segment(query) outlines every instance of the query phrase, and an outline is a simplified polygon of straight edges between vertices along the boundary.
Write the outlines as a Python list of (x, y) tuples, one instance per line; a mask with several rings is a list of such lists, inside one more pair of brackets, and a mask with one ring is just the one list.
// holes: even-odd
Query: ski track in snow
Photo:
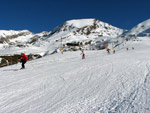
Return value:
[[(58, 54), (50, 55), (40, 59), (31, 61), (26, 63), (26, 70), (13, 71), (20, 68), (20, 64), (15, 65), (2, 68), (0, 68), (0, 113), (150, 113), (150, 54), (148, 53), (150, 50), (149, 38), (145, 38), (140, 42), (130, 42), (116, 51), (116, 54), (107, 55), (106, 51), (85, 51), (86, 55), (86, 59), (82, 60), (81, 57), (80, 52), (69, 52), (62, 54)], [(131, 47), (132, 44), (136, 49), (127, 51), (126, 52), (125, 47)]]

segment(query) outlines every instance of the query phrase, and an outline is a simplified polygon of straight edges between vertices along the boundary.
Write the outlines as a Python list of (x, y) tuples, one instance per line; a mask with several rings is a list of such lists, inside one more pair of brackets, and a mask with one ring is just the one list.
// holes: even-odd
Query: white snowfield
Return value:
[[(126, 45), (120, 46), (120, 50), (116, 47), (116, 53), (108, 55), (105, 50), (99, 51), (85, 51), (86, 59), (82, 60), (81, 58), (80, 51), (76, 52), (67, 52), (63, 54), (60, 53), (52, 55), (47, 56), (38, 60), (30, 61), (26, 63), (26, 69), (24, 70), (14, 71), (22, 66), (19, 64), (2, 68), (0, 68), (0, 113), (150, 113), (150, 42), (150, 38), (139, 38), (143, 41), (133, 41), (126, 42)], [(136, 49), (132, 50), (132, 45)], [(130, 48), (127, 52), (126, 47)]]

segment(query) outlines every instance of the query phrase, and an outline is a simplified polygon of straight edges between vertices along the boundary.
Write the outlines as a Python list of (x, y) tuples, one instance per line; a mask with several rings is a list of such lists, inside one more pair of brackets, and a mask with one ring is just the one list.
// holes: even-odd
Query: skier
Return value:
[(85, 54), (83, 50), (81, 49), (82, 60), (83, 59), (85, 59)]
[(110, 49), (108, 47), (107, 50), (106, 50), (109, 55), (110, 53)]
[(115, 54), (115, 50), (113, 50), (113, 54)]
[(62, 50), (60, 50), (63, 55), (63, 48), (60, 49)]
[(25, 54), (26, 53), (21, 53), (21, 61), (19, 61), (23, 64), (22, 65), (21, 69), (25, 69), (25, 63), (27, 62), (28, 58)]
[(85, 53), (82, 54), (82, 59), (85, 59)]

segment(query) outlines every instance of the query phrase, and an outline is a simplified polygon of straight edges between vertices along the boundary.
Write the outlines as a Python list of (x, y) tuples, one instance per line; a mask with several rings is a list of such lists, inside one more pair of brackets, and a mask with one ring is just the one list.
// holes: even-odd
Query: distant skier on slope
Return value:
[(113, 50), (113, 54), (115, 54), (115, 50)]
[(62, 47), (61, 50), (60, 50), (63, 55), (63, 51), (64, 51)]
[(82, 59), (85, 59), (85, 54), (82, 48), (81, 51)]
[(109, 55), (110, 53), (110, 49), (108, 47), (106, 50)]
[(26, 53), (21, 53), (21, 58), (20, 63), (21, 61), (22, 65), (21, 69), (25, 69), (25, 63), (27, 62), (28, 58), (25, 54)]

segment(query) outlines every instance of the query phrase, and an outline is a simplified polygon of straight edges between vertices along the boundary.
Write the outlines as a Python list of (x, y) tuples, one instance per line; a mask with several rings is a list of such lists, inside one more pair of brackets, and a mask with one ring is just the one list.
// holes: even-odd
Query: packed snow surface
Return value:
[[(21, 66), (18, 64), (11, 66), (0, 68), (0, 113), (109, 113), (136, 113), (134, 112), (143, 113), (150, 113), (150, 52), (150, 38), (140, 38), (141, 41), (128, 41), (124, 46), (120, 46), (120, 49), (116, 47), (116, 53), (108, 55), (105, 50), (99, 51), (85, 51), (86, 59), (82, 60), (80, 51), (74, 52), (66, 52), (63, 54), (53, 54), (37, 60), (30, 61), (26, 63), (26, 69), (17, 71)], [(132, 45), (135, 49), (133, 50), (131, 49)], [(130, 48), (127, 52), (126, 47)]]

